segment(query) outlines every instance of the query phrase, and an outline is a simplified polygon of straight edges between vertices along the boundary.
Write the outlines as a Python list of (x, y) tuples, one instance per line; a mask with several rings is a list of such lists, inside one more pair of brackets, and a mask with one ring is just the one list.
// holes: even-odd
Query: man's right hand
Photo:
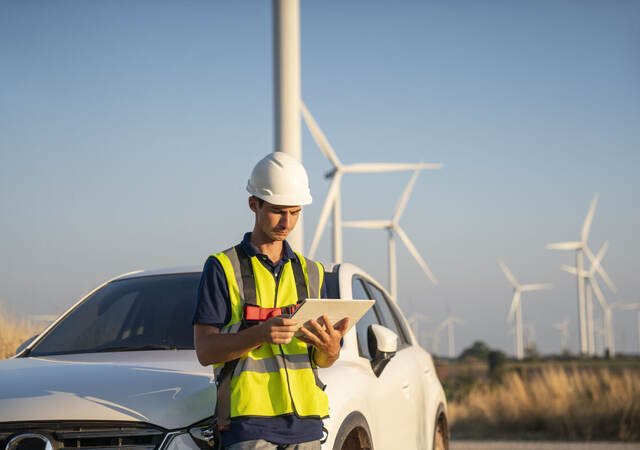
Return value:
[(258, 325), (252, 326), (237, 333), (224, 334), (214, 326), (196, 323), (194, 327), (194, 342), (197, 356), (200, 363), (204, 366), (216, 363), (224, 363), (241, 357), (250, 351), (259, 348), (263, 343), (276, 344), (288, 344), (292, 339), (294, 334), (298, 328), (296, 320), (279, 317), (272, 317)]
[(256, 326), (260, 327), (261, 335), (264, 342), (271, 344), (289, 344), (298, 328), (297, 321), (293, 319), (280, 317), (272, 317)]

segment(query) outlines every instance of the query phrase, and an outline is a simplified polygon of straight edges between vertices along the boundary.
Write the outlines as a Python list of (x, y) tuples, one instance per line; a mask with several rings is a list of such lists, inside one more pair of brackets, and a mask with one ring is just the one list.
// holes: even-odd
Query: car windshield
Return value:
[(113, 281), (100, 288), (77, 307), (29, 352), (29, 356), (77, 353), (165, 349), (193, 349), (193, 329), (191, 323), (200, 273), (186, 273), (184, 274), (154, 275)]

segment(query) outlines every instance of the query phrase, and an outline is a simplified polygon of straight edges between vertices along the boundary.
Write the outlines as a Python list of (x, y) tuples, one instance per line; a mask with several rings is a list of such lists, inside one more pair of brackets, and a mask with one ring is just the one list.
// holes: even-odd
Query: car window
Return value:
[[(364, 316), (357, 322), (356, 327), (359, 355), (370, 360), (372, 359), (372, 355), (370, 355), (368, 348), (367, 330), (370, 324), (381, 324), (377, 316), (374, 308), (370, 308)], [(362, 280), (358, 277), (354, 277), (352, 283), (352, 293), (353, 299), (370, 299), (369, 295), (366, 291)]]
[(370, 296), (365, 289), (362, 279), (358, 277), (354, 277), (352, 283), (352, 299), (362, 299), (369, 300)]
[(150, 276), (119, 280), (108, 283), (94, 293), (75, 309), (61, 322), (38, 344), (32, 349), (30, 356), (54, 354), (97, 352), (111, 349), (130, 350), (146, 347), (189, 348), (193, 350), (193, 328), (191, 323), (194, 302), (200, 277), (199, 273)]
[(392, 311), (397, 324), (402, 330), (407, 342), (411, 345), (415, 344), (414, 343), (411, 338), (411, 334), (409, 331), (409, 326), (407, 321), (397, 304), (392, 301), (388, 299), (387, 303)]
[(399, 342), (399, 349), (409, 344), (406, 336), (396, 317), (394, 315), (389, 306), (389, 301), (382, 291), (367, 281), (366, 286), (372, 296), (376, 301), (376, 309), (380, 315), (384, 326), (395, 332), (398, 336)]

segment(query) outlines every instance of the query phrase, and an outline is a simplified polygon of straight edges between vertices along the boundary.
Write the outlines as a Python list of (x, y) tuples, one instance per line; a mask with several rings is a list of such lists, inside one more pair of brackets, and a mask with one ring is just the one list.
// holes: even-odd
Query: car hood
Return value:
[(183, 428), (213, 415), (216, 390), (211, 367), (201, 367), (193, 350), (167, 351), (153, 351), (106, 353), (17, 358), (0, 361), (0, 422), (28, 421), (99, 420), (137, 421), (154, 424), (167, 429)]

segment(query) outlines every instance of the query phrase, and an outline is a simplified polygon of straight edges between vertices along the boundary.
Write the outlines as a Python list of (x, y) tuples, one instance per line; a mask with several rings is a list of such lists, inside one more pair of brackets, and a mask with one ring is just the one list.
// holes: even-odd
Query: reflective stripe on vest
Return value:
[[(305, 343), (294, 337), (290, 343), (285, 345), (262, 344), (258, 349), (249, 352), (238, 360), (230, 380), (230, 418), (244, 416), (275, 416), (293, 413), (300, 417), (315, 417), (322, 418), (328, 416), (328, 399), (317, 376), (317, 371), (310, 361), (309, 348)], [(242, 315), (245, 303), (267, 308), (288, 306), (298, 303), (298, 293), (292, 260), (285, 263), (280, 272), (278, 286), (273, 275), (255, 256), (247, 259), (238, 246), (214, 255), (223, 267), (228, 287), (231, 309), (231, 317), (228, 323), (221, 329), (220, 333), (234, 333), (243, 328)], [(304, 298), (319, 298), (324, 275), (323, 266), (296, 253), (304, 276)], [(253, 278), (242, 277), (242, 264), (248, 265), (253, 274)], [(245, 291), (252, 292), (253, 286), (246, 286), (245, 280), (255, 286), (255, 298), (245, 298)], [(224, 364), (215, 364), (214, 374), (219, 377)]]

